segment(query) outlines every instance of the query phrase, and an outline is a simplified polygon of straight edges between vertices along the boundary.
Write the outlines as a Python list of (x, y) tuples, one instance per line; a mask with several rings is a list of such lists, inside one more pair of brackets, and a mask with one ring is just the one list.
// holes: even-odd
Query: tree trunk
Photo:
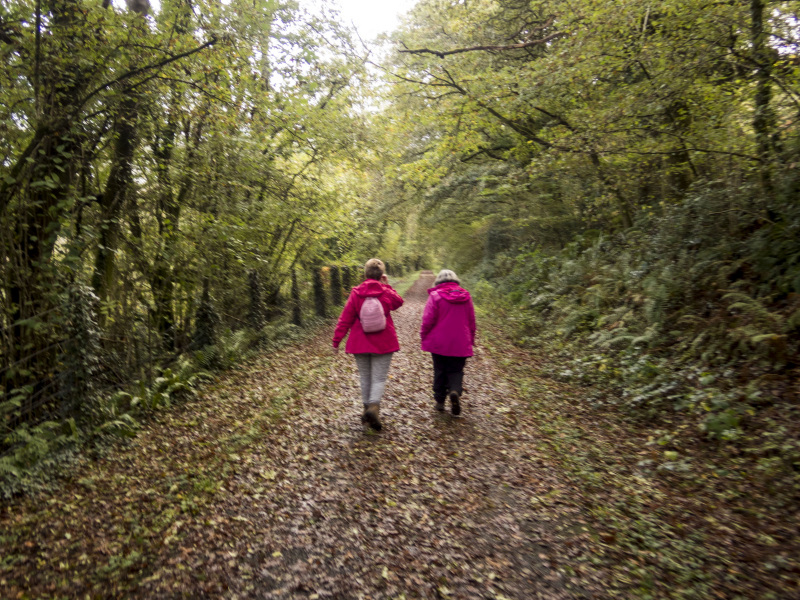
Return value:
[(182, 204), (188, 196), (194, 184), (191, 174), (197, 153), (207, 112), (205, 111), (187, 143), (188, 151), (185, 163), (183, 167), (184, 172), (177, 195), (173, 192), (173, 182), (170, 170), (172, 166), (177, 125), (181, 96), (177, 91), (173, 91), (166, 126), (153, 143), (153, 150), (157, 160), (156, 174), (159, 185), (159, 191), (156, 215), (159, 225), (159, 234), (161, 245), (154, 258), (150, 283), (155, 303), (154, 310), (154, 321), (165, 348), (171, 351), (175, 349), (176, 334), (174, 307), (174, 286), (172, 274), (172, 263), (175, 257), (175, 247), (178, 237)]
[[(62, 223), (67, 219), (74, 198), (72, 187), (85, 136), (74, 115), (78, 102), (86, 90), (88, 78), (85, 69), (71, 50), (80, 46), (85, 29), (84, 14), (75, 0), (56, 0), (36, 7), (35, 51), (32, 82), (35, 108), (31, 140), (8, 171), (11, 176), (0, 182), (0, 211), (7, 214), (7, 244), (3, 249), (6, 294), (9, 304), (4, 309), (11, 327), (3, 354), (10, 364), (15, 363), (14, 375), (6, 374), (5, 384), (11, 388), (45, 380), (55, 361), (54, 328), (41, 325), (60, 313), (50, 311), (59, 304), (57, 268), (51, 261)], [(50, 66), (55, 53), (59, 68)], [(45, 47), (41, 42), (44, 35), (48, 41)], [(24, 325), (20, 321), (37, 325)]]
[(340, 270), (338, 266), (331, 266), (330, 269), (331, 303), (335, 306), (340, 306), (342, 302), (342, 287), (340, 274)]
[(770, 194), (773, 190), (771, 171), (775, 148), (773, 138), (775, 131), (775, 116), (770, 104), (772, 93), (771, 87), (772, 65), (771, 52), (767, 44), (768, 36), (764, 28), (765, 1), (761, 0), (751, 0), (750, 6), (751, 14), (751, 41), (753, 49), (754, 60), (758, 66), (756, 73), (756, 88), (754, 102), (753, 129), (755, 134), (757, 154), (762, 162), (760, 172), (762, 184), (766, 192)]
[(297, 278), (297, 273), (295, 268), (293, 268), (291, 274), (291, 286), (292, 308), (292, 323), (298, 326), (302, 326), (302, 311), (301, 296)]
[(317, 265), (312, 266), (313, 276), (313, 286), (315, 310), (318, 317), (327, 317), (327, 304), (323, 281), (320, 267)]
[(346, 294), (349, 294), (352, 286), (351, 279), (351, 268), (348, 264), (342, 267), (342, 284)]
[(92, 285), (101, 303), (106, 301), (113, 288), (115, 276), (115, 258), (120, 230), (120, 220), (125, 199), (131, 188), (133, 156), (139, 139), (136, 134), (138, 117), (138, 97), (129, 96), (123, 100), (115, 125), (115, 141), (113, 162), (104, 192), (100, 198), (100, 206), (103, 214), (98, 248), (96, 254)]
[[(96, 255), (92, 285), (101, 303), (106, 301), (113, 289), (115, 277), (115, 258), (121, 226), (121, 216), (124, 203), (131, 187), (133, 158), (139, 139), (137, 134), (140, 96), (136, 93), (130, 93), (124, 97), (117, 113), (114, 128), (115, 145), (112, 165), (105, 189), (100, 199), (102, 218), (99, 243)], [(143, 17), (147, 15), (149, 8), (148, 0), (140, 0), (128, 3), (129, 9)], [(147, 30), (143, 19), (135, 25), (138, 35), (146, 35)], [(101, 326), (104, 313), (100, 312)], [(104, 4), (104, 8), (108, 8), (108, 4)]]

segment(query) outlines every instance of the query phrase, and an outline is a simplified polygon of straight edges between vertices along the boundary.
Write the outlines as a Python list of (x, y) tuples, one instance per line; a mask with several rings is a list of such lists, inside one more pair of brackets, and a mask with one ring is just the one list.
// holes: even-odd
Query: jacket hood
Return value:
[(449, 302), (458, 304), (468, 302), (470, 299), (470, 293), (466, 290), (462, 288), (455, 282), (446, 282), (427, 290), (430, 295), (434, 291), (438, 292), (441, 297)]
[(354, 288), (352, 289), (359, 297), (376, 297), (382, 295), (384, 291), (384, 285), (377, 280), (369, 279), (363, 282)]

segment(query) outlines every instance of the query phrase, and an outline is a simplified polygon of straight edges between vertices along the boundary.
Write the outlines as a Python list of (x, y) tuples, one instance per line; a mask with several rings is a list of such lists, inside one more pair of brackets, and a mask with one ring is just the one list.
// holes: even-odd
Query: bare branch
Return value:
[(495, 160), (506, 161), (507, 159), (496, 153), (499, 151), (505, 151), (512, 150), (513, 146), (503, 145), (505, 146), (497, 146), (490, 148), (483, 148), (469, 155), (463, 157), (459, 160), (463, 163), (467, 162), (482, 155), (486, 155)]
[(443, 58), (450, 55), (476, 51), (506, 51), (527, 48), (548, 43), (564, 35), (564, 32), (556, 32), (543, 38), (514, 44), (504, 45), (484, 45), (461, 48), (445, 51), (433, 50), (428, 48), (399, 50), (400, 53), (419, 54), (431, 54)]
[(155, 63), (131, 70), (110, 81), (103, 84), (92, 91), (78, 103), (78, 107), (82, 107), (88, 100), (102, 91), (111, 87), (115, 84), (130, 78), (141, 73), (160, 68), (201, 51), (213, 45), (217, 42), (216, 36), (212, 36), (209, 40), (197, 47), (159, 61)]

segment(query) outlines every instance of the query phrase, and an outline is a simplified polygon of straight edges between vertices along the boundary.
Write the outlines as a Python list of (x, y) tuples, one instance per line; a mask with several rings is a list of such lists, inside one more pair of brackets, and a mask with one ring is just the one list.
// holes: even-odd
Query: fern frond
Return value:
[(21, 470), (14, 463), (11, 456), (4, 456), (0, 458), (0, 476), (6, 476), (10, 475), (18, 479), (21, 475)]

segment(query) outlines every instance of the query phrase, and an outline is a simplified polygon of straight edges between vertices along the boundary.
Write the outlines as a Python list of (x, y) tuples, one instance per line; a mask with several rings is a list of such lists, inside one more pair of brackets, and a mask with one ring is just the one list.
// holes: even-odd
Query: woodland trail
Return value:
[(432, 275), (423, 275), (406, 294), (406, 303), (394, 316), (403, 349), (394, 358), (382, 411), (385, 428), (381, 434), (367, 433), (361, 424), (357, 376), (351, 356), (331, 356), (331, 327), (299, 346), (283, 349), (213, 386), (203, 397), (164, 414), (127, 445), (79, 467), (73, 480), (55, 494), (26, 499), (3, 508), (0, 529), (18, 532), (3, 539), (2, 597), (86, 596), (99, 597), (410, 598), (573, 598), (594, 596), (565, 578), (559, 565), (572, 559), (587, 533), (576, 526), (576, 509), (555, 467), (535, 449), (536, 424), (490, 357), (481, 351), (467, 365), (462, 419), (432, 411), (429, 356), (419, 351), (418, 330)]

